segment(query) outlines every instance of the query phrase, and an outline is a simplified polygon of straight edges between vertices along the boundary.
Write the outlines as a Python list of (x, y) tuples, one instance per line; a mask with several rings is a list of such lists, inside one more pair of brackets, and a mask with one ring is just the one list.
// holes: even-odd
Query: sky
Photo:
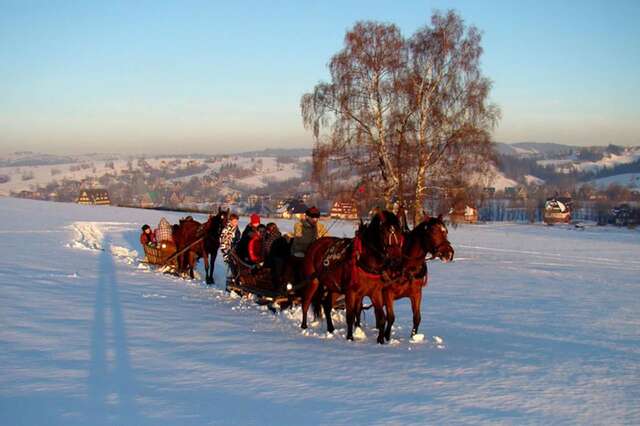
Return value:
[(219, 153), (268, 148), (311, 147), (312, 137), (303, 127), (299, 106), (300, 96), (328, 77), (327, 62), (343, 46), (345, 32), (359, 20), (373, 20), (397, 24), (406, 37), (429, 22), (432, 11), (455, 9), (469, 25), (476, 25), (483, 33), (482, 72), (493, 81), (491, 100), (500, 106), (503, 115), (493, 138), (500, 142), (538, 141), (582, 145), (640, 145), (640, 1), (359, 1), (229, 1), (41, 2), (0, 0), (0, 154), (22, 149), (53, 153), (121, 152), (126, 153)]

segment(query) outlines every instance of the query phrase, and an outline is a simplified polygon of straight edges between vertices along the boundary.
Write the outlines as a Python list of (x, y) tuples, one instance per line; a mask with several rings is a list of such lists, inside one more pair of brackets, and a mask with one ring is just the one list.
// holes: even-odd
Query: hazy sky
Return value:
[(329, 75), (325, 64), (342, 47), (344, 34), (357, 20), (375, 20), (396, 23), (407, 36), (428, 21), (433, 10), (455, 8), (469, 24), (477, 25), (484, 33), (483, 72), (495, 82), (491, 99), (500, 105), (504, 116), (494, 136), (498, 142), (535, 141), (575, 144), (640, 144), (640, 1), (386, 1), (273, 1), (201, 2), (135, 1), (37, 2), (0, 0), (0, 152), (27, 149), (50, 152), (224, 152), (271, 147), (310, 147), (312, 138), (303, 128), (299, 108), (300, 96)]

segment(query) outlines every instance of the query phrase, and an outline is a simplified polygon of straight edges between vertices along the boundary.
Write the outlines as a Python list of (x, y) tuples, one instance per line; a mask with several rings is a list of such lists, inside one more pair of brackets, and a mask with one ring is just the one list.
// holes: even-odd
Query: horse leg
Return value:
[(210, 272), (212, 276), (212, 264), (210, 269), (209, 254), (205, 251), (203, 254), (203, 259), (205, 270), (205, 278), (206, 284), (213, 284), (213, 280), (210, 274)]
[(178, 273), (180, 276), (184, 273), (186, 272), (185, 261), (185, 254), (183, 253), (179, 255), (178, 256)]
[(374, 306), (375, 313), (376, 319), (376, 328), (378, 329), (379, 333), (377, 340), (378, 344), (384, 344), (385, 340), (385, 313), (383, 307), (384, 303), (383, 302), (382, 291), (374, 291), (370, 298)]
[(327, 325), (327, 330), (329, 333), (333, 333), (335, 329), (334, 325), (333, 324), (331, 315), (333, 302), (332, 304), (332, 295), (330, 292), (324, 299), (322, 303), (325, 316)]
[(354, 328), (358, 328), (361, 327), (361, 317), (363, 309), (362, 303), (363, 305), (364, 301), (363, 299), (363, 302), (358, 306), (356, 311), (355, 314), (355, 321)]
[(307, 317), (309, 308), (317, 290), (319, 286), (319, 282), (318, 278), (314, 278), (309, 281), (307, 286), (303, 297), (302, 308), (302, 321), (301, 328), (304, 329), (308, 328), (307, 321)]
[(210, 276), (211, 284), (215, 284), (214, 275), (215, 262), (217, 257), (217, 249), (210, 254)]
[(386, 341), (390, 341), (392, 326), (395, 322), (394, 303), (394, 295), (389, 289), (383, 292), (384, 304), (386, 308), (386, 324), (385, 337)]
[(411, 334), (412, 337), (418, 333), (418, 329), (421, 321), (421, 306), (422, 292), (422, 288), (420, 285), (419, 288), (415, 289), (411, 294), (410, 298), (413, 315), (413, 326)]
[(192, 280), (195, 278), (194, 273), (195, 265), (197, 261), (196, 259), (196, 255), (193, 251), (189, 251), (188, 255), (189, 275)]
[(345, 303), (347, 322), (347, 340), (354, 341), (353, 334), (355, 318), (357, 310), (357, 304), (362, 302), (362, 297), (358, 297), (353, 290), (349, 289), (346, 294), (345, 299)]

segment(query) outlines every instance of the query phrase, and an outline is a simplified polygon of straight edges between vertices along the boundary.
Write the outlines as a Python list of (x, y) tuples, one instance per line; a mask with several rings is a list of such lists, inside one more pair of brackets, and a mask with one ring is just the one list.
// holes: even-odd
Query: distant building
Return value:
[(36, 200), (40, 200), (44, 199), (43, 194), (39, 191), (34, 191), (22, 190), (24, 191), (20, 191), (17, 195), (19, 198), (32, 199)]
[(173, 207), (177, 207), (178, 206), (182, 203), (183, 199), (182, 195), (178, 192), (177, 191), (173, 191), (169, 197), (169, 205)]
[(276, 210), (276, 214), (281, 217), (286, 219), (293, 218), (302, 218), (304, 215), (308, 207), (306, 205), (301, 199), (293, 198), (291, 199), (287, 199), (280, 202)]
[(345, 202), (335, 201), (330, 211), (330, 217), (339, 219), (348, 220), (357, 220), (359, 217), (357, 208), (354, 203), (350, 202)]
[(485, 187), (483, 190), (484, 194), (489, 197), (494, 197), (496, 192), (496, 188), (494, 187)]
[(452, 208), (449, 212), (449, 218), (452, 223), (458, 224), (465, 223), (470, 224), (474, 224), (478, 222), (478, 209), (474, 207), (470, 206), (466, 204), (459, 204)]
[(637, 225), (640, 220), (640, 209), (631, 207), (630, 204), (625, 203), (613, 208), (611, 212), (612, 216), (612, 223), (618, 226), (633, 226)]
[(160, 204), (158, 203), (159, 197), (158, 193), (157, 193), (153, 191), (145, 193), (141, 198), (140, 201), (140, 207), (145, 208), (151, 208), (156, 207)]
[(110, 205), (111, 203), (108, 191), (104, 189), (84, 189), (80, 191), (77, 201), (78, 204), (89, 205)]
[(526, 199), (527, 197), (527, 193), (526, 188), (522, 186), (517, 186), (519, 187), (505, 187), (504, 192), (504, 194), (506, 198), (517, 199)]
[(548, 224), (563, 223), (569, 223), (571, 220), (572, 200), (568, 197), (551, 197), (546, 200), (544, 209), (543, 218), (544, 222)]

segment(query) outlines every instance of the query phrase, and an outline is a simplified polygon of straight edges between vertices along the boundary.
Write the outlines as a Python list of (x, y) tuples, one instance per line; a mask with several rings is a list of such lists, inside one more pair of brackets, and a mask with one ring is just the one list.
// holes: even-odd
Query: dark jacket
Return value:
[(253, 237), (255, 233), (259, 233), (257, 229), (249, 224), (248, 224), (242, 233), (240, 240), (237, 245), (236, 252), (241, 259), (245, 261), (249, 261), (249, 243)]

